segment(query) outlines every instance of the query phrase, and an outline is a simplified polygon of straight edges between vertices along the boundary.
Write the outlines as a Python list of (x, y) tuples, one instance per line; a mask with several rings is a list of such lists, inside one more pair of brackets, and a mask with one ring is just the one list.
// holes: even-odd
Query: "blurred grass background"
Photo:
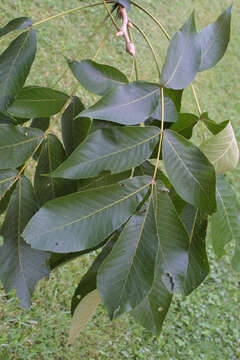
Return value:
[[(95, 316), (72, 347), (66, 347), (70, 318), (69, 308), (72, 295), (75, 287), (93, 259), (93, 255), (86, 256), (62, 267), (52, 274), (49, 280), (42, 280), (35, 291), (32, 308), (26, 312), (18, 308), (18, 302), (12, 292), (7, 298), (0, 287), (0, 360), (16, 359), (25, 360), (65, 360), (122, 359), (177, 360), (189, 358), (195, 360), (240, 360), (240, 276), (232, 271), (228, 255), (217, 263), (211, 249), (211, 236), (208, 235), (208, 248), (211, 265), (211, 273), (203, 285), (187, 298), (177, 296), (166, 320), (162, 335), (158, 338), (154, 337), (131, 320), (127, 315), (111, 323), (101, 305)], [(105, 22), (101, 30), (95, 31), (106, 14), (102, 6), (75, 13), (37, 27), (38, 43), (38, 53), (27, 84), (52, 87), (67, 68), (65, 57), (80, 60), (93, 57), (99, 44), (104, 36), (109, 33), (108, 41), (96, 61), (118, 67), (129, 76), (131, 71), (132, 59), (126, 55), (123, 40), (114, 37), (115, 31), (110, 22)], [(240, 1), (234, 3), (231, 43), (223, 60), (211, 71), (200, 73), (195, 83), (203, 111), (208, 111), (211, 118), (217, 121), (231, 120), (239, 141), (240, 139), (240, 86), (239, 82), (240, 66), (239, 56), (240, 52), (240, 21)], [(184, 0), (180, 1), (168, 0), (137, 0), (161, 21), (171, 35), (182, 25), (195, 8), (198, 30), (215, 20), (231, 2), (227, 0)], [(37, 1), (25, 0), (0, 0), (0, 28), (14, 17), (29, 16), (34, 22), (68, 9), (97, 1), (57, 0), (41, 0)], [(158, 29), (145, 15), (135, 9), (129, 15), (146, 32), (158, 54), (159, 64), (163, 63), (168, 43)], [(149, 51), (143, 40), (134, 32), (140, 76), (143, 80), (157, 81), (157, 74)], [(70, 94), (75, 85), (75, 81), (68, 69), (63, 79), (55, 87)], [(182, 110), (198, 113), (190, 89), (185, 90)], [(227, 176), (240, 197), (240, 172), (238, 168)], [(87, 106), (97, 99), (96, 98), (79, 86), (78, 94)], [(0, 41), (0, 52), (4, 50), (10, 40)], [(91, 42), (86, 40), (96, 32)]]

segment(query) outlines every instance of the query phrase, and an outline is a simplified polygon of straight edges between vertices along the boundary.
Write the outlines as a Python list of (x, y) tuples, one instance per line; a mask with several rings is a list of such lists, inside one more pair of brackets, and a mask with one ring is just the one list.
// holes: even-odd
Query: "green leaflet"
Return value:
[(59, 112), (67, 101), (69, 96), (59, 91), (49, 88), (34, 86), (30, 86), (25, 88), (18, 92), (16, 99), (12, 105), (8, 108), (8, 112), (13, 116), (21, 118), (29, 118), (48, 117), (53, 115)]
[(189, 259), (187, 273), (184, 282), (184, 294), (188, 295), (200, 285), (209, 273), (209, 268), (208, 259), (206, 251), (206, 236), (208, 221), (207, 216), (191, 205), (187, 204), (184, 208), (181, 217), (182, 221), (186, 228), (188, 232), (190, 240), (189, 255)]
[(163, 159), (166, 170), (170, 180), (178, 194), (187, 202), (207, 213), (211, 214), (216, 211), (216, 174), (213, 166), (202, 152), (192, 143), (180, 135), (171, 130), (166, 130), (164, 133), (163, 146)]
[(0, 170), (0, 198), (11, 186), (11, 185), (14, 181), (15, 177), (16, 177), (18, 172), (16, 170), (12, 169), (7, 169), (5, 170)]
[(36, 34), (33, 29), (29, 29), (29, 30), (18, 36), (0, 56), (0, 71), (1, 75), (0, 80), (0, 111), (5, 112), (7, 107), (12, 103), (15, 97), (19, 91), (23, 86), (28, 75), (32, 64), (34, 60), (36, 52)]
[(43, 143), (40, 151), (34, 179), (34, 186), (39, 204), (42, 205), (48, 201), (60, 196), (66, 195), (76, 190), (76, 186), (75, 182), (68, 181), (61, 179), (56, 179), (49, 175), (48, 177), (43, 175), (49, 174), (55, 170), (66, 158), (65, 153), (63, 147), (61, 143), (55, 135), (50, 134)]
[(52, 174), (52, 176), (70, 179), (83, 179), (97, 176), (103, 171), (109, 171), (113, 174), (119, 173), (137, 166), (141, 164), (150, 157), (158, 141), (160, 132), (158, 128), (154, 127), (134, 127), (127, 126), (123, 127), (117, 127), (107, 128), (96, 131), (88, 136), (86, 140), (71, 154), (69, 158), (58, 167)]
[(143, 176), (123, 181), (117, 184), (91, 190), (74, 193), (51, 201), (43, 206), (30, 221), (24, 231), (24, 239), (34, 248), (56, 252), (72, 252), (84, 250), (94, 247), (105, 239), (115, 230), (125, 223), (130, 216), (134, 213), (138, 205), (144, 198), (148, 190), (152, 178)]
[(150, 83), (143, 81), (138, 81), (128, 84), (119, 86), (108, 93), (99, 100), (96, 104), (85, 110), (80, 115), (83, 116), (103, 120), (107, 120), (126, 125), (135, 125), (145, 121), (155, 110), (159, 104), (160, 94), (160, 86), (157, 84)]
[(74, 75), (84, 88), (85, 88), (89, 91), (95, 94), (103, 96), (110, 91), (120, 85), (123, 85), (128, 83), (126, 76), (117, 69), (111, 66), (99, 64), (91, 60), (85, 60), (80, 62), (74, 61), (68, 61), (68, 64)]
[(31, 156), (34, 150), (37, 146), (41, 140), (43, 135), (42, 131), (36, 129), (22, 128), (16, 127), (12, 125), (0, 125), (0, 150), (1, 154), (0, 161), (0, 169), (13, 168), (20, 166)]
[(131, 218), (124, 228), (116, 244), (110, 254), (103, 263), (98, 273), (97, 286), (101, 296), (111, 318), (115, 318), (123, 313), (131, 310), (142, 301), (151, 288), (153, 280), (155, 261), (158, 245), (158, 241), (154, 216), (152, 194), (143, 212), (142, 209)]
[(30, 182), (26, 177), (20, 178), (17, 186), (13, 193), (7, 210), (7, 214), (1, 232), (4, 239), (4, 243), (0, 250), (0, 278), (3, 283), (6, 292), (8, 292), (12, 289), (16, 289), (17, 295), (20, 299), (22, 308), (29, 308), (31, 301), (31, 297), (36, 283), (43, 277), (49, 275), (49, 269), (47, 265), (49, 254), (38, 250), (33, 249), (22, 239), (21, 234), (26, 224), (38, 209), (38, 207), (33, 189)]
[(198, 35), (201, 46), (201, 62), (200, 66), (199, 71), (207, 70), (215, 66), (221, 59), (224, 55), (226, 51), (230, 39), (231, 17), (232, 9), (232, 5), (226, 9), (220, 16), (217, 21), (204, 28)]
[(214, 136), (202, 143), (199, 148), (204, 153), (214, 166), (217, 174), (222, 174), (235, 168), (239, 161), (239, 150), (238, 145), (231, 123), (227, 121), (225, 128)]
[(197, 124), (199, 118), (196, 115), (187, 113), (183, 113), (179, 115), (179, 118), (177, 122), (172, 125), (170, 129), (178, 133), (183, 136), (187, 139), (190, 139), (192, 136), (194, 126)]
[(0, 37), (1, 37), (13, 31), (18, 30), (24, 29), (29, 27), (32, 25), (32, 21), (30, 18), (26, 17), (20, 17), (12, 20), (6, 25), (4, 27), (0, 28)]
[(222, 175), (218, 175), (217, 178), (217, 203), (218, 209), (216, 213), (212, 217), (212, 235), (213, 247), (215, 252), (218, 257), (220, 257), (225, 254), (224, 246), (234, 239), (236, 242), (236, 252), (233, 260), (233, 264), (234, 268), (238, 271), (240, 270), (240, 259), (239, 255), (240, 241), (240, 226), (239, 205), (237, 201), (236, 196), (231, 187)]
[(160, 81), (163, 86), (168, 88), (177, 89), (183, 89), (187, 87), (194, 79), (198, 72), (201, 60), (201, 48), (199, 39), (197, 34), (196, 29), (194, 14), (193, 13), (183, 26), (171, 39), (166, 58), (163, 68)]

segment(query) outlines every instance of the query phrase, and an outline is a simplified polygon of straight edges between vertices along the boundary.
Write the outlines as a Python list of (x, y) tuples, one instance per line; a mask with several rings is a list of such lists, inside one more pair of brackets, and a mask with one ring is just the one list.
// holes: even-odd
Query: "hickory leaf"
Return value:
[(41, 140), (43, 135), (42, 131), (37, 129), (22, 128), (16, 127), (12, 125), (0, 125), (0, 150), (1, 154), (0, 159), (0, 169), (13, 168), (20, 166), (31, 156), (34, 150)]
[(163, 146), (163, 159), (166, 170), (170, 180), (178, 194), (187, 202), (206, 213), (211, 214), (216, 211), (216, 176), (214, 168), (207, 158), (194, 144), (187, 140), (182, 136), (171, 130), (166, 130), (164, 133)]
[(52, 174), (52, 176), (73, 179), (81, 179), (95, 177), (103, 171), (109, 171), (113, 174), (122, 172), (142, 164), (145, 160), (149, 158), (155, 147), (158, 141), (160, 132), (158, 128), (152, 127), (134, 127), (126, 126), (124, 127), (117, 127), (107, 128), (96, 131), (88, 136), (86, 140), (71, 154), (69, 158), (58, 167)]
[(118, 240), (110, 254), (103, 263), (98, 273), (97, 286), (101, 296), (111, 318), (115, 318), (123, 313), (131, 310), (142, 301), (151, 288), (153, 281), (154, 270), (156, 254), (158, 247), (158, 241), (153, 206), (153, 200), (151, 195), (144, 212), (142, 210), (133, 216), (125, 226)]
[(52, 200), (44, 205), (35, 215), (30, 221), (24, 231), (24, 239), (34, 248), (56, 252), (72, 252), (84, 250), (94, 247), (101, 242), (128, 220), (128, 218), (132, 215), (147, 193), (152, 178), (143, 176), (123, 181), (121, 183), (86, 191), (82, 191)]
[(103, 96), (111, 90), (115, 88), (120, 85), (123, 85), (128, 83), (126, 76), (117, 69), (111, 66), (99, 64), (91, 60), (85, 60), (80, 62), (74, 61), (68, 61), (69, 66), (74, 75), (84, 88), (93, 93), (99, 95)]
[(207, 70), (215, 66), (221, 59), (224, 55), (226, 51), (230, 38), (231, 22), (232, 4), (221, 14), (217, 21), (209, 25), (202, 30), (198, 35), (201, 46), (201, 61), (199, 71)]
[(16, 289), (17, 296), (19, 297), (23, 308), (29, 308), (31, 301), (31, 297), (36, 283), (43, 277), (49, 275), (49, 269), (47, 263), (50, 254), (37, 250), (33, 249), (22, 239), (21, 234), (26, 224), (38, 209), (38, 207), (33, 189), (29, 180), (25, 177), (21, 177), (18, 182), (17, 186), (13, 193), (7, 210), (7, 214), (1, 232), (4, 239), (4, 243), (0, 250), (0, 278), (3, 283), (6, 292), (8, 292), (12, 289)]
[(196, 29), (194, 14), (193, 13), (183, 26), (171, 39), (166, 58), (163, 68), (160, 81), (163, 86), (168, 88), (177, 89), (183, 89), (187, 87), (194, 79), (198, 72), (201, 60), (201, 48), (199, 39), (197, 34)]
[(34, 60), (36, 52), (36, 35), (34, 29), (29, 29), (29, 30), (18, 36), (0, 56), (0, 111), (5, 112), (7, 107), (13, 102), (17, 94), (23, 86), (28, 75), (32, 64)]
[(207, 157), (214, 166), (217, 174), (222, 174), (230, 170), (234, 169), (237, 165), (239, 161), (239, 150), (238, 145), (231, 123), (227, 121), (225, 128), (216, 135), (207, 140), (200, 145), (200, 149)]

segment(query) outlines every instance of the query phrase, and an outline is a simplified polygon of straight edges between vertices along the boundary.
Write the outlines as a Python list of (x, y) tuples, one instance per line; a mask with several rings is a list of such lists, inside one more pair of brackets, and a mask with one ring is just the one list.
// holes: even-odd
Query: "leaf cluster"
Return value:
[[(79, 284), (72, 299), (73, 323), (70, 336), (70, 343), (102, 300), (112, 320), (127, 311), (142, 325), (155, 334), (159, 334), (176, 290), (187, 296), (202, 283), (209, 272), (206, 242), (207, 227), (210, 219), (214, 250), (219, 257), (223, 255), (225, 244), (236, 240), (236, 249), (232, 264), (236, 270), (240, 270), (239, 209), (235, 194), (223, 175), (237, 166), (239, 158), (239, 150), (231, 123), (227, 120), (219, 124), (209, 118), (207, 113), (181, 113), (182, 94), (200, 72), (210, 69), (218, 63), (226, 51), (230, 36), (231, 6), (217, 20), (198, 33), (193, 14), (171, 39), (159, 81), (152, 83), (145, 81), (129, 81), (124, 74), (112, 66), (100, 64), (92, 60), (68, 60), (67, 64), (80, 84), (101, 98), (87, 109), (79, 97), (36, 85), (24, 87), (36, 54), (37, 40), (31, 20), (27, 18), (14, 19), (0, 30), (0, 37), (17, 30), (22, 31), (0, 55), (0, 208), (4, 218), (1, 232), (4, 242), (0, 249), (0, 278), (6, 291), (15, 289), (23, 307), (29, 308), (35, 284), (57, 267), (82, 255), (99, 250), (94, 262)], [(192, 140), (193, 130), (199, 123), (209, 133), (198, 147)], [(35, 165), (33, 182), (27, 176), (25, 170), (34, 158)], [(52, 130), (57, 120), (61, 123), (61, 138), (57, 137)], [(115, 3), (131, 8), (131, 1), (122, 0)]]

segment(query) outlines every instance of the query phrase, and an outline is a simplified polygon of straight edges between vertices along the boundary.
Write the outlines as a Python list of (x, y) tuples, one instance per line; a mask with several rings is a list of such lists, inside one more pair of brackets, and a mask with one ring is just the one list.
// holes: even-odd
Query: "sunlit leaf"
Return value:
[(230, 170), (234, 169), (237, 165), (239, 161), (239, 150), (237, 141), (235, 137), (234, 131), (230, 122), (228, 122), (226, 126), (223, 130), (200, 145), (200, 150), (204, 153), (214, 166), (217, 174), (222, 174)]

